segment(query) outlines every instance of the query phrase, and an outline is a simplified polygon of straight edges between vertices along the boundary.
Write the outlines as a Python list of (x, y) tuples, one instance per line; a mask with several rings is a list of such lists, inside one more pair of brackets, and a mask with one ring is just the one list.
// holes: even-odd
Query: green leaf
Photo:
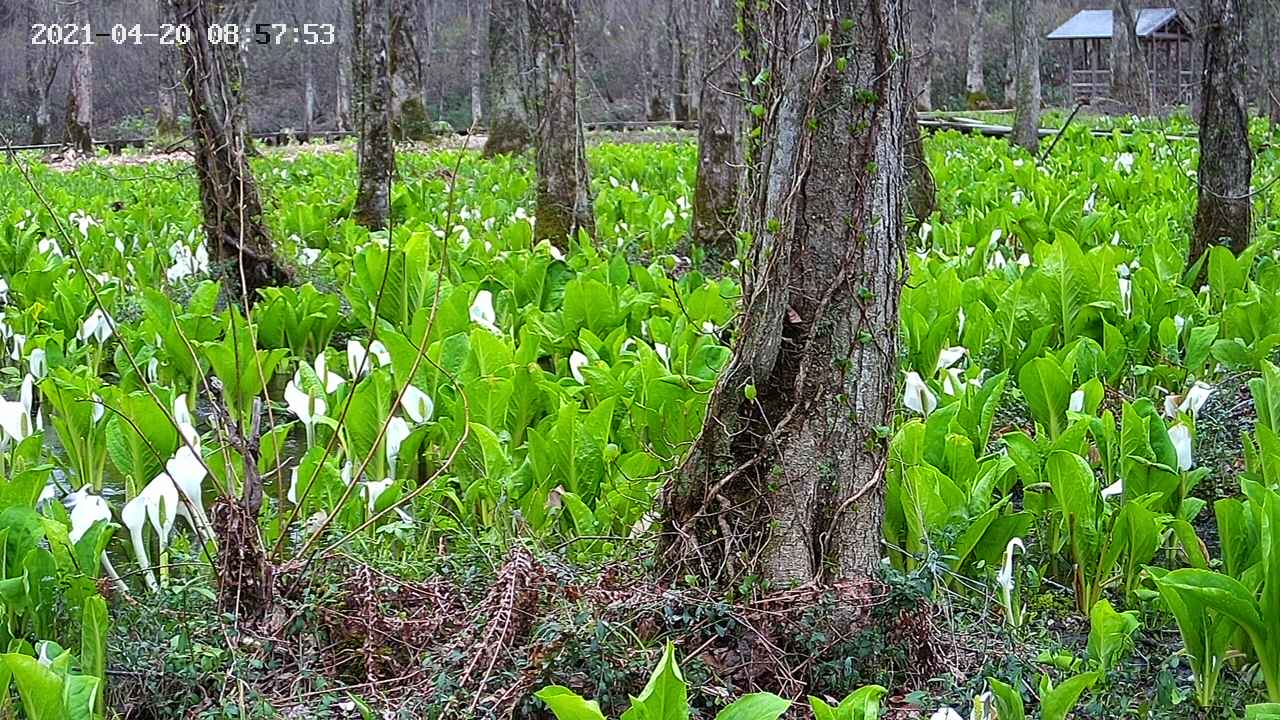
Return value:
[(1098, 673), (1088, 672), (1071, 677), (1042, 695), (1041, 700), (1041, 720), (1065, 720), (1066, 716), (1078, 701), (1081, 694), (1096, 683), (1099, 678)]
[(716, 720), (775, 720), (783, 715), (791, 705), (790, 701), (773, 694), (764, 692), (745, 695), (719, 712), (716, 716)]
[(631, 700), (631, 707), (621, 716), (621, 720), (686, 720), (689, 716), (689, 708), (687, 702), (687, 686), (681, 674), (675, 658), (675, 649), (673, 644), (667, 643), (662, 658), (642, 692)]
[(553, 685), (540, 690), (534, 695), (544, 702), (558, 720), (605, 720), (597, 702), (593, 700), (589, 701), (565, 687)]
[(1035, 420), (1043, 426), (1051, 439), (1061, 434), (1066, 424), (1066, 413), (1069, 406), (1072, 389), (1069, 380), (1056, 360), (1049, 357), (1042, 357), (1031, 361), (1024, 366), (1019, 374), (1019, 385)]
[(48, 667), (42, 665), (33, 657), (17, 653), (5, 653), (0, 656), (12, 674), (27, 720), (68, 720), (65, 703), (63, 678)]
[(1024, 703), (1020, 693), (1011, 686), (993, 678), (988, 678), (987, 681), (995, 700), (996, 716), (1002, 720), (1025, 720), (1025, 712)]
[(1132, 611), (1121, 613), (1114, 610), (1109, 601), (1102, 599), (1095, 603), (1090, 612), (1090, 629), (1086, 650), (1086, 655), (1091, 665), (1104, 673), (1108, 673), (1133, 649), (1132, 635), (1139, 627), (1138, 615)]

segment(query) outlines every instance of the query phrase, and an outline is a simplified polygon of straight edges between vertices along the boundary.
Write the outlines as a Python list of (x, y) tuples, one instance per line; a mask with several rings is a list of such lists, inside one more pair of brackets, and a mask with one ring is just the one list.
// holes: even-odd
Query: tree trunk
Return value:
[(303, 103), (303, 129), (305, 138), (309, 141), (314, 131), (316, 102), (316, 93), (314, 77), (312, 70), (312, 62), (303, 55), (301, 64), (304, 84)]
[(663, 560), (674, 576), (695, 575), (723, 588), (754, 576), (774, 587), (871, 575), (879, 567), (886, 441), (879, 429), (890, 424), (895, 404), (898, 346), (898, 306), (902, 281), (905, 183), (903, 128), (909, 104), (903, 0), (807, 0), (794, 3), (746, 3), (746, 46), (753, 64), (744, 77), (769, 76), (750, 101), (763, 109), (748, 137), (759, 136), (749, 147), (744, 228), (754, 238), (753, 257), (733, 359), (709, 398), (705, 428), (664, 496)]
[(645, 96), (646, 108), (646, 119), (650, 121), (658, 121), (668, 118), (670, 111), (663, 90), (659, 59), (659, 36), (655, 28), (651, 32), (647, 33), (643, 51)]
[(424, 69), (418, 51), (417, 14), (414, 0), (390, 0), (390, 47), (389, 51), (390, 89), (390, 108), (395, 137), (402, 139), (423, 139), (430, 134), (430, 121), (420, 96), (421, 78)]
[(538, 79), (537, 110), (537, 199), (535, 242), (546, 238), (557, 243), (577, 238), (580, 229), (594, 236), (594, 214), (585, 149), (585, 139), (577, 104), (577, 53), (575, 19), (577, 0), (526, 0)]
[[(72, 60), (71, 77), (66, 116), (66, 129), (64, 142), (77, 151), (87, 155), (93, 155), (92, 125), (93, 115), (93, 72), (91, 50), (91, 45), (83, 43), (72, 47)], [(87, 2), (77, 2), (73, 7), (72, 23), (82, 27), (90, 23)]]
[(670, 69), (668, 81), (668, 87), (670, 95), (670, 120), (674, 122), (683, 122), (688, 120), (688, 104), (687, 100), (688, 90), (686, 80), (687, 59), (682, 30), (684, 22), (677, 0), (668, 0), (667, 15), (668, 43), (670, 50)]
[(936, 207), (936, 186), (928, 164), (915, 108), (910, 108), (904, 126), (904, 168), (907, 175), (908, 187), (908, 203), (915, 226), (927, 220)]
[(984, 73), (984, 26), (985, 0), (974, 0), (973, 24), (967, 47), (967, 60), (966, 87), (967, 101), (972, 108), (988, 104)]
[(262, 208), (255, 180), (248, 163), (245, 141), (246, 125), (241, 105), (241, 67), (236, 46), (208, 43), (207, 32), (210, 24), (223, 16), (221, 3), (204, 0), (172, 0), (175, 21), (191, 29), (191, 41), (181, 47), (183, 82), (187, 92), (195, 150), (195, 164), (200, 185), (204, 229), (218, 260), (226, 264), (225, 279), (227, 288), (237, 288), (252, 302), (260, 288), (284, 284), (290, 280), (290, 272), (276, 260), (271, 241), (262, 219)]
[(1195, 263), (1210, 245), (1225, 241), (1235, 253), (1243, 252), (1249, 241), (1251, 226), (1251, 202), (1250, 193), (1252, 157), (1248, 134), (1248, 118), (1245, 94), (1245, 75), (1247, 67), (1246, 22), (1240, 0), (1203, 0), (1201, 18), (1204, 36), (1203, 68), (1199, 141), (1198, 199), (1194, 231), (1189, 254), (1189, 263)]
[(1151, 89), (1146, 60), (1136, 33), (1136, 17), (1131, 0), (1113, 0), (1113, 23), (1115, 39), (1111, 42), (1112, 97), (1127, 110), (1146, 115), (1151, 113)]
[(1014, 0), (1012, 17), (1015, 48), (1015, 113), (1012, 138), (1014, 143), (1035, 155), (1039, 146), (1039, 126), (1041, 98), (1039, 31), (1036, 24), (1032, 0)]
[(477, 126), (483, 122), (483, 100), (484, 92), (482, 78), (482, 68), (481, 49), (483, 37), (483, 26), (484, 20), (489, 14), (483, 0), (467, 0), (467, 12), (470, 35), (469, 56), (469, 71), (472, 126)]
[[(178, 83), (178, 51), (174, 46), (158, 44), (158, 84), (156, 122), (156, 133), (159, 138), (174, 138), (181, 133), (178, 117), (177, 93)], [(159, 22), (173, 24), (172, 15), (168, 0), (157, 0), (157, 15)]]
[(485, 157), (508, 153), (519, 153), (529, 145), (532, 124), (524, 89), (530, 81), (528, 23), (525, 0), (490, 0), (490, 14), (488, 34), (490, 61), (488, 84), (488, 136), (484, 149)]
[(390, 10), (394, 0), (353, 0), (353, 62), (358, 133), (358, 189), (355, 205), (355, 218), (369, 229), (384, 229), (389, 221), (391, 184), (395, 166), (395, 157), (392, 133), (393, 78), (389, 64), (393, 55), (390, 26), (395, 22)]
[(1264, 64), (1265, 70), (1263, 107), (1273, 127), (1280, 124), (1280, 43), (1274, 35), (1280, 31), (1280, 0), (1261, 0), (1264, 4), (1262, 11), (1264, 22)]
[[(433, 94), (430, 84), (430, 78), (426, 68), (430, 68), (434, 55), (435, 25), (435, 0), (425, 0), (417, 4), (420, 9), (419, 19), (423, 26), (422, 39), (419, 56), (423, 70), (420, 74), (419, 81), (420, 102), (424, 112), (430, 107)], [(443, 103), (443, 92), (437, 93), (439, 102)]]
[(935, 0), (924, 0), (925, 37), (924, 46), (921, 52), (915, 53), (919, 59), (915, 66), (919, 68), (920, 85), (915, 104), (919, 111), (926, 112), (933, 110), (932, 86), (935, 51), (935, 39), (937, 30)]
[(348, 16), (349, 6), (344, 2), (339, 1), (337, 9), (335, 25), (337, 63), (335, 85), (335, 117), (336, 129), (340, 131), (349, 131), (355, 127), (352, 111), (352, 82), (351, 21)]
[(725, 261), (733, 259), (737, 253), (736, 213), (741, 172), (740, 131), (743, 121), (742, 105), (738, 98), (741, 64), (738, 57), (739, 45), (735, 27), (738, 16), (736, 0), (708, 0), (705, 4), (707, 15), (706, 29), (703, 37), (706, 68), (701, 87), (698, 145), (698, 168), (693, 211), (693, 242), (708, 252), (714, 260)]
[[(25, 51), (25, 59), (30, 112), (30, 123), (31, 143), (36, 145), (45, 144), (48, 140), (49, 129), (52, 121), (50, 96), (53, 83), (56, 77), (60, 56), (57, 48), (48, 46), (28, 45)], [(26, 27), (53, 16), (52, 8), (42, 3), (33, 3), (27, 6), (27, 16)]]

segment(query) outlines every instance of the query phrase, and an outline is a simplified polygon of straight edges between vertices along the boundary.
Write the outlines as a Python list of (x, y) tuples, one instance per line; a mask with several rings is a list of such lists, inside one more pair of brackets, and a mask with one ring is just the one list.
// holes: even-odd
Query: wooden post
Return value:
[(1067, 84), (1069, 97), (1072, 102), (1077, 101), (1075, 86), (1075, 69), (1074, 65), (1075, 43), (1074, 39), (1068, 39), (1068, 67)]

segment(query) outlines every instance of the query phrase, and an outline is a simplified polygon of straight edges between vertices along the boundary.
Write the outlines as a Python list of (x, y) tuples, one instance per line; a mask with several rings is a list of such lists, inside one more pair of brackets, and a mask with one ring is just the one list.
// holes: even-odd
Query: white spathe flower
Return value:
[(1021, 204), (1024, 198), (1024, 193), (1020, 190), (1015, 190), (1011, 195), (1010, 199), (1012, 205), (1016, 206)]
[(312, 396), (300, 388), (296, 378), (285, 385), (284, 398), (287, 407), (303, 424), (309, 434), (318, 417), (324, 416), (327, 411), (327, 404), (323, 398)]
[(369, 513), (372, 514), (376, 511), (376, 504), (381, 495), (385, 492), (392, 486), (394, 482), (392, 478), (385, 478), (384, 480), (378, 481), (371, 481), (364, 483), (363, 489), (366, 500)]
[(313, 364), (313, 368), (317, 376), (324, 385), (324, 390), (326, 394), (332, 394), (347, 381), (339, 374), (328, 371), (326, 365), (326, 355), (323, 350), (317, 356)]
[(1031, 260), (1028, 254), (1024, 252), (1017, 257), (1014, 262), (1017, 265), (1024, 269), (1028, 268), (1031, 264)]
[(963, 334), (966, 321), (966, 316), (962, 307), (959, 307), (957, 313), (957, 335), (963, 336)]
[(196, 532), (212, 539), (212, 529), (203, 506), (203, 481), (208, 473), (202, 460), (191, 447), (184, 445), (178, 448), (174, 455), (167, 463), (165, 471), (187, 501), (179, 503), (176, 513), (185, 518)]
[(6, 437), (16, 443), (20, 443), (35, 432), (29, 411), (21, 401), (11, 401), (0, 398), (0, 428)]
[(379, 340), (374, 339), (371, 343), (368, 349), (369, 353), (377, 363), (379, 367), (391, 366), (391, 357), (389, 352), (383, 343)]
[(371, 368), (365, 367), (365, 362), (367, 354), (367, 350), (361, 342), (355, 339), (348, 339), (346, 351), (347, 351), (348, 367), (349, 372), (354, 379), (368, 374)]
[(73, 506), (70, 513), (71, 527), (69, 534), (69, 540), (74, 545), (99, 521), (111, 522), (111, 511), (105, 499), (90, 492), (90, 487), (87, 485), (72, 495)]
[(1179, 411), (1186, 411), (1194, 418), (1214, 392), (1214, 387), (1202, 381), (1196, 381), (1188, 391), (1184, 399), (1178, 407)]
[(319, 258), (321, 254), (321, 250), (317, 248), (304, 247), (299, 250), (299, 262), (304, 266), (312, 266)]
[(493, 294), (488, 290), (483, 289), (478, 291), (469, 311), (470, 319), (474, 322), (492, 332), (500, 334), (500, 330), (496, 324), (496, 314), (493, 302)]
[(387, 463), (394, 469), (401, 446), (404, 441), (409, 435), (411, 430), (408, 424), (402, 417), (392, 417), (388, 423), (385, 436)]
[(937, 407), (937, 398), (918, 373), (913, 371), (906, 374), (905, 389), (903, 401), (904, 406), (913, 411), (927, 417)]
[(77, 336), (80, 341), (87, 342), (92, 339), (101, 344), (105, 343), (112, 335), (113, 320), (100, 308), (96, 308), (84, 322)]
[(1125, 277), (1119, 277), (1118, 280), (1119, 293), (1122, 301), (1122, 309), (1126, 316), (1132, 314), (1132, 299), (1131, 280)]
[(1123, 480), (1121, 479), (1104, 488), (1100, 491), (1100, 495), (1104, 500), (1113, 497), (1122, 495), (1124, 491)]
[(1007, 542), (1005, 553), (1004, 562), (996, 577), (997, 582), (1005, 592), (1011, 592), (1014, 588), (1014, 567), (1013, 558), (1015, 550), (1020, 550), (1025, 554), (1026, 550), (1023, 540), (1018, 537), (1014, 537)]
[(12, 349), (10, 355), (10, 359), (17, 363), (22, 357), (27, 337), (21, 334), (14, 334), (12, 337)]
[(967, 348), (960, 346), (944, 348), (940, 353), (937, 368), (938, 370), (950, 368), (962, 359), (968, 352)]
[(1192, 450), (1192, 440), (1189, 426), (1179, 422), (1168, 429), (1168, 436), (1176, 452), (1179, 471), (1186, 471), (1194, 468), (1194, 460)]
[(167, 547), (170, 535), (176, 520), (179, 503), (178, 489), (168, 474), (163, 472), (155, 478), (134, 498), (121, 509), (121, 518), (129, 529), (134, 552), (140, 568), (144, 570), (148, 586), (154, 589), (158, 588), (150, 563), (143, 535), (146, 524), (150, 524), (159, 537), (159, 545), (162, 550)]
[(1071, 394), (1069, 400), (1069, 411), (1074, 412), (1083, 412), (1085, 397), (1084, 391), (1078, 389)]
[(434, 410), (434, 404), (429, 395), (415, 386), (408, 384), (401, 399), (401, 405), (405, 412), (415, 424), (420, 424), (428, 421), (432, 418)]
[(574, 350), (569, 359), (569, 367), (572, 377), (580, 384), (585, 384), (585, 379), (581, 372), (582, 368), (589, 364), (589, 359), (581, 351)]
[(1113, 166), (1115, 170), (1126, 174), (1131, 173), (1134, 165), (1134, 154), (1126, 152), (1120, 154), (1116, 159)]
[(666, 365), (670, 366), (670, 351), (667, 345), (660, 343), (655, 343), (654, 348), (655, 351)]
[(8, 299), (9, 286), (6, 280), (0, 277), (0, 303), (6, 303)]
[(194, 250), (185, 242), (178, 240), (169, 247), (168, 252), (174, 264), (166, 270), (166, 277), (170, 283), (207, 271), (209, 266), (209, 254), (203, 242), (196, 244)]
[(37, 379), (43, 379), (47, 372), (47, 356), (44, 349), (37, 347), (32, 350), (28, 355), (27, 360), (30, 374)]
[(101, 397), (95, 393), (92, 397), (93, 408), (91, 414), (91, 421), (96, 424), (98, 422), (105, 416), (106, 408), (105, 404)]
[(955, 710), (953, 708), (944, 706), (935, 711), (930, 717), (930, 720), (964, 720), (962, 716)]
[(82, 235), (87, 238), (89, 227), (100, 224), (97, 220), (88, 214), (82, 211), (74, 211), (67, 216), (69, 221), (77, 226)]
[(63, 257), (63, 252), (57, 240), (53, 238), (43, 238), (37, 244), (37, 249), (41, 254), (59, 257)]
[(1001, 250), (997, 249), (990, 256), (987, 263), (988, 269), (1001, 269), (1007, 266), (1007, 261)]

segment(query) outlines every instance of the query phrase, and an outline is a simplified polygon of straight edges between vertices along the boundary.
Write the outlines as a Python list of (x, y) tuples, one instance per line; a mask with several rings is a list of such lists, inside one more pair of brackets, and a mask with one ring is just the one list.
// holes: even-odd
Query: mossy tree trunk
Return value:
[(872, 575), (879, 565), (887, 441), (882, 430), (893, 417), (898, 351), (898, 309), (904, 266), (904, 126), (908, 105), (904, 0), (802, 0), (794, 3), (747, 3), (744, 23), (750, 78), (766, 72), (771, 81), (753, 87), (752, 103), (766, 110), (754, 122), (748, 148), (743, 227), (754, 238), (752, 263), (732, 359), (710, 397), (704, 430), (664, 493), (663, 561), (674, 577), (693, 575), (722, 588), (755, 576), (775, 587)]
[(530, 59), (528, 15), (524, 0), (490, 0), (489, 29), (488, 33), (490, 65), (488, 81), (488, 135), (483, 153), (486, 157), (523, 151), (530, 144), (532, 124), (525, 88), (529, 85), (533, 75)]
[(291, 273), (277, 259), (263, 219), (262, 207), (256, 183), (247, 159), (245, 115), (241, 106), (242, 77), (237, 48), (231, 45), (209, 43), (207, 31), (211, 23), (220, 22), (226, 17), (224, 4), (207, 0), (171, 0), (175, 22), (190, 27), (192, 40), (181, 47), (183, 82), (187, 95), (195, 148), (195, 164), (200, 185), (204, 229), (216, 257), (225, 264), (228, 287), (237, 288), (252, 302), (260, 288), (288, 283)]
[(904, 167), (908, 181), (908, 205), (911, 211), (911, 218), (917, 226), (927, 220), (936, 207), (936, 185), (928, 164), (916, 110), (911, 106), (903, 126), (904, 136)]
[(723, 261), (733, 259), (737, 251), (736, 215), (741, 175), (740, 142), (744, 111), (741, 103), (739, 45), (736, 29), (738, 0), (707, 0), (705, 7), (707, 13), (704, 44), (706, 62), (699, 100), (698, 168), (693, 211), (693, 241), (716, 259)]
[[(425, 73), (419, 51), (418, 13), (415, 0), (388, 0), (390, 13), (389, 30), (383, 29), (389, 38), (390, 108), (395, 138), (404, 139), (423, 139), (430, 134), (430, 120), (421, 96), (421, 78)], [(357, 25), (362, 21), (356, 17)]]
[(1275, 37), (1276, 33), (1280, 33), (1280, 0), (1260, 0), (1263, 23), (1263, 45), (1265, 74), (1261, 102), (1272, 126), (1280, 125), (1280, 40)]
[(353, 64), (355, 80), (356, 119), (358, 131), (358, 187), (355, 205), (356, 220), (370, 229), (384, 229), (389, 222), (391, 182), (395, 167), (395, 155), (392, 133), (393, 80), (390, 68), (392, 38), (389, 29), (392, 22), (391, 9), (392, 0), (353, 0)]
[(585, 139), (577, 103), (577, 55), (575, 19), (577, 0), (526, 0), (537, 75), (536, 112), (537, 120), (537, 203), (534, 241), (546, 239), (559, 243), (576, 237), (581, 229), (594, 235), (594, 213), (585, 148)]
[[(177, 97), (179, 56), (177, 46), (157, 44), (158, 60), (156, 126), (156, 135), (160, 138), (172, 139), (181, 133), (178, 117), (178, 104)], [(169, 0), (157, 0), (157, 15), (161, 23), (173, 23)]]
[(965, 86), (968, 104), (972, 107), (982, 106), (988, 103), (984, 71), (985, 53), (984, 21), (985, 17), (985, 0), (974, 0), (974, 5), (972, 27), (967, 46), (967, 68)]
[(1246, 21), (1242, 0), (1203, 0), (1201, 15), (1204, 39), (1199, 142), (1198, 200), (1189, 258), (1192, 264), (1213, 244), (1226, 244), (1236, 253), (1243, 251), (1249, 242), (1251, 227), (1251, 199), (1252, 153), (1249, 142), (1245, 76), (1248, 64)]
[(1012, 139), (1014, 143), (1035, 154), (1039, 147), (1039, 129), (1041, 98), (1039, 30), (1035, 21), (1036, 16), (1032, 0), (1013, 0), (1014, 67), (1015, 109)]
[(1145, 55), (1139, 42), (1136, 30), (1136, 17), (1131, 0), (1113, 0), (1113, 16), (1114, 38), (1111, 44), (1111, 61), (1112, 75), (1111, 94), (1113, 99), (1118, 102), (1127, 110), (1143, 115), (1150, 114), (1152, 101), (1150, 80)]
[[(75, 150), (86, 155), (93, 155), (93, 71), (91, 45), (86, 43), (71, 46), (72, 59), (70, 85), (66, 114), (64, 142)], [(73, 4), (72, 21), (77, 26), (82, 27), (90, 23), (87, 1)]]
[[(43, 45), (28, 45), (24, 50), (29, 109), (29, 120), (31, 143), (38, 145), (47, 143), (52, 120), (51, 103), (51, 93), (60, 60), (60, 48)], [(54, 8), (48, 0), (34, 0), (26, 6), (26, 28), (37, 22), (47, 22), (49, 18), (56, 18)]]
[(924, 34), (925, 38), (924, 47), (914, 53), (916, 60), (913, 64), (918, 69), (919, 81), (919, 89), (916, 96), (916, 108), (920, 111), (927, 112), (933, 110), (933, 74), (937, 28), (937, 13), (935, 5), (936, 0), (923, 0)]

